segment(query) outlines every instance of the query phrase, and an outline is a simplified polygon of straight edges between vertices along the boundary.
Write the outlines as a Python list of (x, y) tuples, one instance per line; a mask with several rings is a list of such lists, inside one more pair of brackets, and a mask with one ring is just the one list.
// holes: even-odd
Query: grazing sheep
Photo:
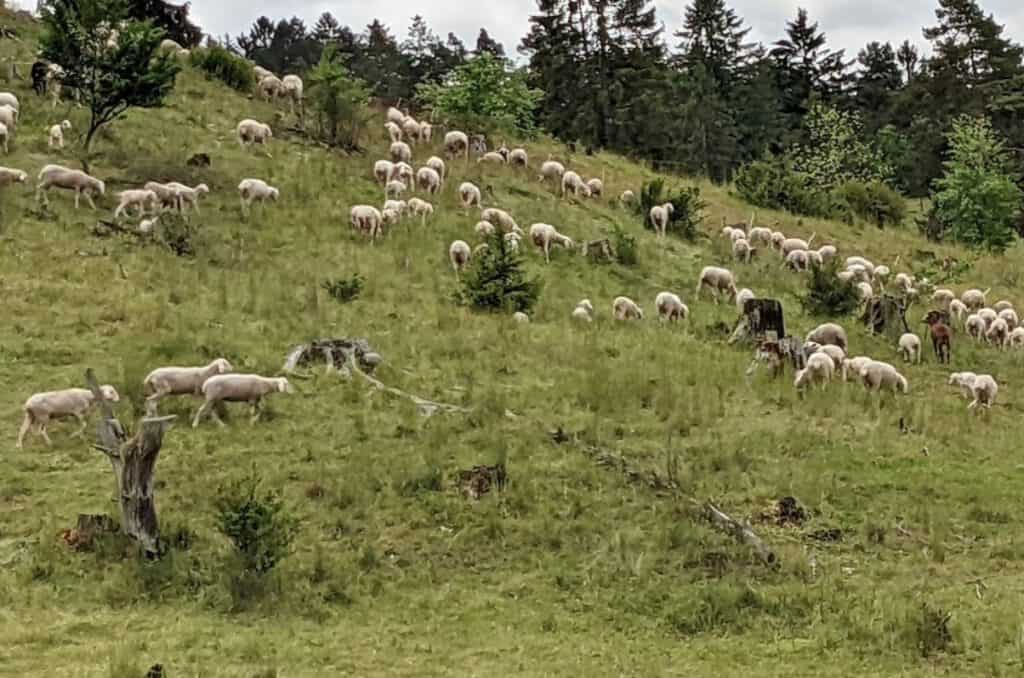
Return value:
[(969, 314), (969, 310), (959, 299), (952, 299), (948, 304), (948, 310), (962, 328), (963, 326), (965, 317)]
[(373, 173), (377, 183), (386, 184), (390, 179), (395, 166), (390, 160), (379, 160), (374, 163)]
[[(16, 446), (21, 450), (26, 434), (35, 426), (37, 431), (44, 439), (47, 445), (53, 445), (47, 433), (47, 425), (51, 420), (72, 417), (76, 418), (81, 425), (75, 436), (81, 435), (87, 427), (86, 415), (95, 404), (95, 397), (91, 390), (77, 388), (33, 394), (23, 405), (24, 417)], [(100, 390), (104, 399), (115, 403), (119, 401), (119, 395), (112, 385), (101, 385)]]
[(1001, 312), (1005, 310), (1014, 310), (1014, 306), (1013, 303), (1005, 300), (998, 301), (993, 307), (997, 312)]
[(268, 75), (259, 80), (257, 84), (257, 94), (266, 101), (269, 101), (280, 96), (284, 87), (283, 83), (280, 79), (273, 75)]
[(165, 397), (175, 395), (202, 395), (201, 387), (206, 380), (215, 375), (228, 373), (233, 371), (233, 367), (229, 361), (223, 358), (217, 358), (207, 365), (200, 367), (166, 367), (158, 368), (149, 373), (143, 381), (143, 391), (146, 396), (147, 411), (151, 413), (155, 412), (158, 401)]
[(921, 341), (917, 335), (910, 333), (904, 333), (900, 338), (898, 344), (899, 351), (903, 356), (904, 361), (913, 363), (920, 364), (921, 360)]
[(1011, 331), (1008, 344), (1013, 348), (1024, 348), (1024, 327), (1018, 327)]
[(973, 395), (972, 387), (977, 377), (976, 373), (970, 372), (959, 372), (951, 374), (948, 380), (948, 385), (958, 387), (961, 391), (965, 399), (971, 399)]
[(728, 236), (731, 241), (735, 242), (739, 240), (745, 240), (747, 239), (745, 231), (741, 229), (736, 228), (732, 228)]
[(464, 182), (459, 187), (459, 196), (464, 207), (467, 211), (471, 207), (476, 207), (482, 210), (482, 201), (480, 189), (470, 182)]
[(970, 314), (967, 318), (964, 325), (967, 334), (979, 342), (987, 330), (987, 326), (983, 318), (976, 314)]
[(805, 368), (798, 371), (795, 376), (794, 387), (798, 390), (802, 390), (808, 386), (817, 383), (823, 387), (830, 383), (833, 377), (835, 369), (835, 364), (831, 357), (824, 353), (815, 353), (807, 359)]
[(519, 324), (529, 324), (530, 320), (529, 316), (523, 312), (515, 312), (512, 317), (513, 321)]
[(402, 217), (402, 212), (393, 208), (385, 208), (381, 211), (382, 217), (382, 226), (392, 226), (398, 224)]
[(426, 161), (425, 166), (434, 170), (439, 176), (442, 182), (442, 184), (446, 176), (446, 166), (444, 160), (436, 156), (432, 156)]
[(971, 311), (976, 311), (986, 306), (986, 298), (989, 290), (982, 291), (977, 289), (971, 289), (966, 291), (961, 295), (960, 299)]
[(0, 92), (0, 105), (5, 105), (10, 107), (17, 111), (20, 111), (20, 103), (16, 95), (10, 92)]
[(487, 221), (479, 221), (475, 227), (475, 232), (480, 236), (485, 238), (494, 235), (496, 231), (495, 225)]
[(3, 167), (0, 167), (0, 187), (8, 186), (14, 183), (25, 183), (28, 177), (27, 173), (21, 170)]
[(898, 372), (892, 365), (878, 361), (872, 361), (861, 368), (860, 375), (865, 389), (879, 391), (883, 389), (891, 389), (894, 394), (900, 391), (905, 394), (909, 393), (908, 383), (905, 377)]
[(241, 147), (251, 146), (257, 144), (262, 145), (266, 145), (273, 137), (272, 129), (269, 125), (250, 119), (245, 119), (238, 123), (236, 130), (237, 138)]
[(753, 245), (761, 244), (767, 247), (771, 247), (772, 243), (771, 237), (773, 232), (769, 229), (764, 227), (752, 227), (747, 235), (748, 241)]
[(774, 231), (771, 235), (771, 244), (772, 248), (777, 250), (782, 251), (782, 246), (786, 239), (786, 236), (782, 233), (778, 231)]
[(425, 224), (428, 217), (432, 217), (434, 213), (434, 209), (432, 204), (418, 198), (411, 198), (408, 203), (408, 208), (412, 215), (421, 217), (421, 224)]
[(281, 80), (282, 86), (279, 95), (289, 100), (291, 111), (294, 115), (295, 106), (297, 105), (301, 107), (303, 102), (304, 86), (302, 79), (296, 75), (287, 75)]
[(420, 123), (410, 116), (407, 116), (401, 125), (403, 133), (411, 142), (416, 143), (420, 141)]
[(802, 272), (807, 270), (809, 265), (809, 261), (806, 250), (793, 250), (787, 254), (784, 261), (784, 265), (796, 272)]
[(409, 203), (403, 200), (386, 200), (381, 210), (392, 210), (398, 212), (399, 216), (404, 216), (409, 208)]
[(743, 288), (737, 293), (735, 301), (739, 313), (744, 313), (746, 301), (754, 299), (755, 297), (754, 293), (749, 288)]
[(9, 154), (9, 137), (10, 135), (8, 127), (4, 123), (0, 122), (0, 146), (2, 146), (4, 154)]
[(977, 311), (977, 315), (982, 318), (985, 322), (987, 327), (998, 318), (998, 314), (993, 309), (987, 308), (983, 308)]
[(489, 222), (500, 228), (504, 233), (512, 232), (520, 230), (513, 217), (504, 210), (493, 208), (488, 208), (481, 211), (481, 220)]
[(414, 183), (415, 177), (415, 173), (411, 165), (404, 162), (393, 163), (390, 179), (400, 181), (408, 186)]
[(386, 120), (400, 126), (404, 123), (406, 116), (401, 111), (394, 107), (389, 107), (386, 113)]
[(384, 126), (391, 143), (396, 143), (402, 141), (402, 128), (395, 122), (387, 121)]
[(848, 267), (846, 271), (851, 274), (852, 278), (853, 279), (859, 282), (871, 284), (872, 280), (871, 276), (868, 271), (863, 265), (855, 264)]
[(972, 402), (968, 405), (968, 409), (974, 409), (980, 404), (988, 410), (994, 404), (998, 391), (998, 384), (992, 376), (985, 374), (977, 375), (970, 387), (973, 398)]
[(836, 257), (838, 252), (836, 247), (832, 245), (824, 245), (817, 250), (817, 253), (822, 261), (822, 262), (831, 261)]
[(590, 193), (590, 196), (595, 198), (603, 196), (604, 185), (602, 180), (597, 178), (593, 178), (586, 182), (587, 187)]
[(274, 76), (275, 74), (267, 69), (257, 65), (253, 65), (253, 74), (255, 78), (256, 82), (258, 82), (264, 78), (270, 76)]
[(248, 178), (239, 183), (238, 190), (243, 214), (248, 214), (250, 206), (254, 202), (258, 202), (265, 205), (268, 200), (275, 202), (279, 201), (279, 189), (268, 184), (264, 181), (259, 179)]
[(859, 378), (862, 369), (873, 360), (871, 358), (864, 356), (860, 356), (853, 358), (847, 358), (842, 361), (842, 377), (844, 382), (849, 381), (849, 375), (852, 374)]
[(643, 311), (634, 301), (627, 297), (619, 296), (613, 302), (613, 316), (617, 321), (639, 320), (643, 320)]
[(1010, 329), (1007, 323), (1004, 319), (998, 317), (990, 323), (985, 335), (987, 341), (1001, 349), (1005, 349), (1009, 341)]
[(900, 272), (902, 273), (897, 273), (894, 279), (894, 283), (896, 287), (904, 292), (914, 287), (914, 283), (913, 279), (910, 275)]
[(832, 323), (825, 323), (817, 327), (808, 334), (805, 341), (817, 343), (823, 345), (834, 345), (839, 347), (845, 351), (848, 351), (848, 344), (847, 335), (844, 329), (839, 325)]
[(875, 265), (870, 261), (863, 257), (857, 256), (851, 256), (844, 261), (848, 269), (853, 266), (861, 266), (868, 271), (869, 275), (874, 274)]
[(660, 205), (656, 205), (650, 209), (649, 218), (657, 233), (659, 238), (664, 238), (669, 224), (674, 213), (674, 205), (670, 202)]
[(97, 209), (93, 200), (93, 194), (105, 195), (105, 183), (79, 170), (74, 170), (58, 165), (45, 165), (39, 173), (36, 196), (37, 202), (41, 198), (44, 205), (49, 205), (48, 192), (53, 188), (75, 191), (75, 208), (79, 209), (80, 197), (84, 194), (92, 210)]
[(350, 222), (353, 229), (365, 236), (370, 237), (371, 243), (383, 235), (383, 216), (381, 212), (374, 207), (366, 205), (356, 205), (351, 208), (350, 213)]
[(636, 200), (635, 193), (631, 190), (624, 190), (620, 195), (619, 199), (620, 203), (625, 205), (629, 205), (633, 204)]
[(932, 311), (928, 313), (923, 322), (929, 325), (933, 348), (933, 350), (940, 363), (949, 363), (951, 359), (952, 335), (952, 331), (946, 324), (942, 312), (938, 311)]
[(424, 123), (420, 123), (419, 130), (419, 141), (422, 143), (430, 143), (432, 139), (432, 133), (433, 129), (431, 124), (427, 122), (422, 122)]
[(663, 321), (673, 321), (686, 320), (689, 314), (689, 309), (682, 301), (679, 296), (673, 293), (665, 291), (658, 294), (655, 301), (656, 308), (660, 319)]
[(48, 147), (51, 149), (55, 148), (62, 149), (64, 148), (64, 132), (71, 129), (71, 123), (67, 119), (58, 124), (51, 126), (48, 137)]
[(507, 163), (506, 157), (497, 152), (489, 152), (484, 154), (477, 160), (478, 164), (482, 163), (503, 165)]
[(743, 238), (733, 241), (732, 250), (733, 256), (736, 261), (745, 263), (749, 263), (752, 257), (753, 249), (747, 240)]
[(1015, 329), (1020, 325), (1018, 314), (1011, 308), (1006, 308), (998, 312), (998, 317), (1003, 319), (1007, 324), (1011, 330)]
[(589, 299), (583, 299), (577, 304), (572, 313), (571, 316), (573, 320), (591, 323), (593, 320), (592, 316), (594, 309)]
[(200, 197), (209, 193), (209, 188), (204, 182), (194, 187), (190, 187), (178, 182), (171, 182), (165, 185), (175, 191), (176, 202), (176, 206), (179, 212), (185, 211), (186, 205), (194, 209), (198, 215), (200, 213), (199, 202)]
[(119, 203), (114, 213), (114, 218), (117, 219), (123, 214), (127, 214), (132, 207), (137, 207), (139, 211), (139, 217), (144, 216), (148, 209), (155, 211), (158, 200), (157, 194), (151, 190), (141, 189), (121, 191), (118, 195)]
[(15, 132), (19, 115), (18, 111), (9, 105), (0, 105), (0, 123), (4, 124), (9, 130), (12, 135)]
[(272, 393), (294, 393), (293, 389), (286, 377), (271, 378), (250, 374), (222, 374), (209, 377), (201, 386), (201, 393), (205, 396), (205, 400), (192, 421), (192, 427), (196, 429), (204, 414), (209, 413), (219, 425), (224, 426), (224, 423), (216, 412), (215, 405), (221, 402), (249, 402), (251, 409), (251, 423), (255, 423), (259, 418), (263, 398)]
[(573, 171), (567, 171), (562, 175), (561, 188), (561, 193), (563, 197), (569, 192), (578, 197), (589, 197), (590, 190), (579, 174)]
[(441, 178), (437, 171), (429, 167), (422, 167), (417, 171), (416, 180), (418, 187), (429, 194), (436, 194), (440, 192), (441, 188)]
[(885, 282), (891, 273), (889, 267), (882, 265), (876, 266), (872, 274), (872, 279), (874, 283), (879, 285), (883, 290)]
[(390, 156), (393, 162), (411, 162), (412, 158), (412, 152), (411, 148), (407, 143), (399, 141), (391, 144), (389, 150)]
[(445, 135), (444, 142), (444, 150), (446, 157), (450, 159), (459, 155), (464, 154), (467, 161), (469, 157), (469, 140), (467, 135), (460, 131), (450, 131)]
[(720, 293), (725, 292), (728, 300), (734, 300), (737, 292), (734, 274), (725, 268), (707, 266), (703, 268), (700, 274), (695, 294), (698, 299), (702, 290), (706, 288), (711, 290), (716, 306), (719, 302), (719, 297)]
[(548, 180), (553, 180), (560, 183), (566, 171), (563, 164), (549, 159), (541, 164), (539, 180), (542, 182)]
[(504, 234), (504, 241), (506, 242), (508, 250), (512, 252), (519, 252), (520, 241), (522, 237), (519, 233), (514, 231)]
[(952, 291), (947, 289), (938, 289), (933, 292), (931, 299), (936, 304), (943, 310), (949, 310), (950, 304), (956, 297)]
[(814, 250), (808, 250), (806, 253), (808, 261), (808, 267), (813, 266), (822, 267), (824, 263), (824, 260), (818, 251)]
[(407, 189), (406, 185), (403, 181), (397, 180), (390, 180), (385, 186), (385, 198), (398, 199), (404, 194)]
[(571, 250), (574, 246), (573, 240), (559, 233), (555, 227), (547, 224), (540, 223), (532, 224), (529, 230), (529, 236), (534, 245), (543, 251), (546, 263), (550, 263), (550, 249), (552, 244), (556, 244)]
[(138, 232), (142, 234), (151, 234), (160, 219), (157, 215), (151, 218), (141, 220), (138, 227)]
[(862, 302), (866, 302), (874, 296), (874, 291), (872, 285), (863, 281), (857, 284), (858, 295)]
[(515, 148), (509, 154), (508, 161), (510, 165), (519, 167), (528, 168), (528, 155), (526, 150), (522, 148)]
[(833, 362), (836, 370), (840, 370), (846, 358), (846, 354), (845, 351), (837, 346), (831, 345), (825, 345), (819, 347), (817, 351), (813, 354), (821, 354), (829, 356)]
[(806, 241), (798, 238), (787, 238), (782, 242), (780, 247), (783, 258), (787, 256), (792, 252), (798, 250), (806, 251), (810, 249), (810, 242), (813, 241), (814, 236), (812, 235), (810, 239)]
[(461, 240), (456, 240), (449, 246), (449, 258), (455, 272), (457, 278), (459, 278), (461, 272), (469, 262), (471, 257), (471, 250), (468, 244)]

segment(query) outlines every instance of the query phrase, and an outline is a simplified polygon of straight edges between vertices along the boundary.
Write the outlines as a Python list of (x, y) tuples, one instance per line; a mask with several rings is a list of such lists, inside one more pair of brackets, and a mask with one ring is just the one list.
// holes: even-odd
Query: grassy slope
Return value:
[[(456, 165), (433, 224), (406, 226), (374, 248), (349, 233), (348, 206), (378, 199), (367, 169), (384, 148), (380, 138), (366, 157), (346, 158), (279, 137), (270, 157), (239, 151), (231, 130), (240, 117), (272, 118), (273, 112), (186, 71), (167, 109), (132, 112), (102, 140), (94, 170), (113, 190), (156, 177), (206, 182), (214, 189), (200, 219), (204, 248), (194, 260), (89, 234), (95, 216), (54, 194), (54, 215), (37, 212), (28, 186), (0, 194), (0, 274), (6, 322), (0, 324), (1, 407), (7, 430), (0, 451), (0, 675), (113, 675), (161, 660), (174, 675), (247, 676), (274, 666), (284, 675), (450, 675), (500, 673), (523, 675), (858, 675), (1003, 674), (1020, 664), (1018, 586), (1024, 543), (1015, 507), (1019, 463), (1014, 389), (1022, 359), (957, 343), (954, 367), (991, 372), (1006, 384), (1000, 406), (984, 417), (970, 417), (934, 363), (908, 369), (913, 395), (881, 404), (850, 385), (799, 401), (786, 381), (743, 380), (749, 353), (727, 348), (707, 328), (733, 319), (733, 309), (691, 299), (700, 266), (728, 261), (724, 244), (658, 244), (621, 211), (597, 202), (562, 204), (529, 177)], [(167, 529), (189, 527), (196, 543), (158, 566), (65, 551), (54, 537), (81, 512), (111, 512), (109, 467), (65, 426), (54, 426), (55, 447), (13, 448), (22, 402), (30, 392), (79, 383), (88, 364), (130, 396), (153, 365), (198, 363), (223, 354), (244, 370), (276, 372), (290, 344), (328, 334), (366, 336), (387, 358), (379, 376), (391, 385), (474, 407), (473, 415), (419, 419), (409, 404), (330, 377), (299, 383), (301, 395), (273, 400), (274, 417), (251, 428), (237, 415), (228, 429), (177, 427), (169, 436), (158, 467), (160, 513)], [(576, 238), (599, 236), (614, 221), (640, 236), (640, 266), (596, 267), (560, 252), (548, 268), (531, 254), (528, 266), (546, 285), (530, 327), (452, 307), (447, 244), (471, 236), (474, 219), (455, 208), (454, 186), (465, 177), (494, 186), (495, 201), (525, 223), (549, 221)], [(250, 611), (233, 612), (223, 573), (227, 545), (213, 530), (212, 496), (253, 464), (296, 510), (302, 525), (296, 553), (280, 567), (281, 590)], [(797, 495), (815, 514), (803, 530), (758, 527), (780, 551), (783, 567), (768, 573), (731, 541), (688, 519), (686, 503), (660, 497), (591, 462), (573, 445), (552, 445), (545, 432), (558, 426), (620, 453), (640, 468), (664, 469), (667, 444), (678, 454), (680, 480), (689, 496), (714, 497), (733, 514), (752, 517), (780, 495)], [(787, 232), (834, 240), (842, 250), (889, 262), (922, 249), (964, 255), (925, 243), (909, 230), (878, 232), (766, 213)], [(653, 297), (662, 289), (680, 290), (695, 316), (688, 327), (616, 326), (608, 320), (611, 298), (631, 294), (653, 315)], [(25, 116), (7, 164), (34, 173), (48, 161), (44, 129), (60, 118), (16, 83)], [(449, 488), (455, 470), (507, 456), (512, 484), (504, 495), (469, 505)], [(639, 185), (647, 172), (615, 156), (574, 157), (544, 142), (528, 145), (535, 161), (552, 151), (589, 176), (606, 175), (609, 196)], [(803, 332), (818, 321), (801, 316), (793, 295), (801, 283), (768, 258), (738, 271), (742, 285), (783, 297), (791, 326)], [(951, 652), (922, 660), (914, 635), (922, 601), (954, 613)], [(282, 187), (283, 202), (247, 222), (240, 220), (234, 188), (241, 177), (260, 176)], [(1022, 298), (1016, 249), (1007, 263), (979, 260), (969, 280), (1001, 297)], [(369, 280), (362, 299), (342, 307), (318, 290), (319, 281), (357, 271)], [(709, 224), (744, 218), (750, 210), (718, 188), (702, 186), (711, 203)], [(592, 328), (570, 327), (568, 312), (582, 296), (594, 300), (601, 318)], [(854, 351), (896, 361), (893, 348), (854, 329)], [(825, 546), (804, 536), (826, 526), (843, 528), (844, 542)], [(183, 161), (198, 150), (212, 154), (213, 168), (192, 172)], [(445, 491), (408, 490), (440, 468)], [(167, 409), (186, 418), (193, 403), (180, 401)], [(970, 581), (980, 576), (989, 588), (979, 600)], [(326, 488), (323, 499), (306, 496), (314, 481)], [(68, 114), (80, 131), (83, 111)], [(901, 416), (915, 431), (901, 436)]]

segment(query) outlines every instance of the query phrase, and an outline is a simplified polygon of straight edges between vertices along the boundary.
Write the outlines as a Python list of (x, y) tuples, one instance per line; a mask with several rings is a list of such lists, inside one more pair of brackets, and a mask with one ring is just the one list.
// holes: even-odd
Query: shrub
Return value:
[(351, 150), (359, 149), (359, 139), (370, 117), (365, 108), (369, 101), (369, 90), (364, 82), (352, 76), (343, 63), (344, 57), (335, 47), (329, 46), (324, 51), (317, 65), (308, 75), (309, 91), (307, 98), (312, 122), (315, 126), (314, 132), (321, 141)]
[(646, 228), (653, 229), (653, 225), (650, 220), (650, 211), (654, 206), (672, 203), (674, 210), (671, 216), (667, 231), (687, 240), (693, 240), (697, 238), (698, 228), (704, 217), (703, 211), (708, 204), (700, 198), (700, 190), (697, 186), (684, 187), (673, 193), (666, 192), (664, 179), (656, 179), (643, 184), (635, 209), (642, 219)]
[(611, 235), (611, 240), (614, 251), (616, 261), (625, 266), (636, 266), (639, 262), (637, 238), (627, 232), (620, 225), (616, 224), (612, 226)]
[(274, 491), (259, 494), (260, 479), (255, 472), (220, 489), (215, 504), (217, 511), (217, 529), (233, 543), (246, 574), (264, 575), (270, 572), (288, 553), (297, 529), (297, 522), (287, 511), (281, 498)]
[(206, 48), (192, 50), (190, 56), (191, 65), (203, 71), (209, 76), (218, 80), (239, 91), (248, 92), (253, 90), (255, 83), (255, 79), (252, 65), (248, 61), (219, 45), (213, 45)]
[(523, 261), (519, 253), (510, 249), (501, 233), (497, 233), (487, 238), (487, 247), (478, 251), (461, 279), (460, 288), (455, 294), (456, 302), (478, 310), (509, 313), (520, 312), (528, 313), (537, 302), (541, 289), (541, 284), (538, 280), (528, 278), (523, 268)]
[(905, 201), (899, 194), (881, 182), (871, 182), (849, 181), (835, 188), (832, 192), (838, 206), (842, 205), (854, 216), (882, 228), (887, 225), (899, 225), (905, 220), (907, 211)]
[(908, 620), (910, 639), (922, 657), (927, 658), (937, 653), (947, 651), (953, 644), (953, 636), (949, 626), (952, 615), (944, 610), (932, 606), (925, 602), (921, 604), (917, 615), (912, 615)]
[(332, 298), (342, 303), (346, 303), (354, 300), (358, 298), (363, 288), (364, 280), (359, 273), (355, 273), (350, 279), (338, 279), (334, 280), (328, 279), (323, 282), (322, 286)]
[(838, 263), (834, 261), (825, 266), (812, 265), (809, 275), (806, 294), (800, 298), (801, 305), (808, 314), (819, 316), (845, 316), (854, 311), (859, 305), (859, 293), (855, 284), (852, 280), (843, 282), (838, 276)]
[(809, 175), (795, 171), (790, 164), (780, 158), (766, 160), (754, 161), (740, 168), (737, 172), (735, 180), (735, 188), (740, 197), (754, 205), (770, 209), (786, 210), (793, 213), (820, 216), (830, 213), (830, 202), (824, 192), (813, 189)]

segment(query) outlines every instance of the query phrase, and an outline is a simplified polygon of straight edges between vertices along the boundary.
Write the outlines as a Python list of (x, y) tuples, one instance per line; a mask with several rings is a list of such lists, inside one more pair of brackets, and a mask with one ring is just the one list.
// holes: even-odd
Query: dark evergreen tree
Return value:
[(893, 100), (902, 85), (902, 78), (895, 52), (889, 43), (871, 42), (859, 52), (857, 62), (860, 68), (855, 77), (854, 92), (854, 102), (861, 111), (867, 133), (873, 133), (889, 122)]
[(476, 43), (476, 47), (473, 53), (476, 55), (487, 53), (499, 58), (505, 58), (505, 51), (504, 47), (501, 43), (494, 40), (489, 34), (486, 28), (481, 28), (478, 35)]
[(160, 0), (129, 0), (128, 5), (128, 16), (138, 21), (152, 21), (154, 26), (163, 30), (167, 39), (171, 39), (186, 48), (192, 48), (198, 46), (202, 39), (202, 30), (189, 19), (190, 5), (189, 1), (179, 6)]
[(794, 118), (794, 126), (806, 113), (808, 100), (814, 95), (823, 100), (828, 101), (838, 98), (844, 91), (847, 79), (847, 64), (844, 60), (844, 50), (833, 51), (828, 49), (826, 35), (819, 30), (818, 22), (810, 23), (806, 9), (800, 8), (795, 19), (787, 23), (786, 38), (776, 42), (769, 54), (776, 59), (780, 81), (780, 88), (783, 93), (783, 111)]
[(896, 58), (903, 72), (904, 82), (908, 84), (912, 82), (917, 72), (919, 60), (919, 54), (917, 48), (908, 41), (910, 40), (905, 40), (900, 46), (897, 51)]

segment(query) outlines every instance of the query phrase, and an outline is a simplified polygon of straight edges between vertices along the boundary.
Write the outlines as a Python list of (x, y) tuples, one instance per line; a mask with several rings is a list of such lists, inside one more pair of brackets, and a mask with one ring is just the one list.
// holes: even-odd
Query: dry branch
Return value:
[(729, 516), (716, 507), (713, 503), (707, 502), (703, 507), (707, 519), (719, 529), (730, 534), (739, 541), (750, 547), (766, 565), (774, 565), (777, 561), (774, 553), (749, 526), (739, 522)]
[(429, 417), (440, 411), (446, 413), (465, 413), (471, 410), (456, 405), (428, 400), (393, 387), (389, 387), (379, 380), (360, 369), (354, 358), (350, 358), (349, 365), (351, 370), (362, 377), (377, 389), (411, 400), (417, 407), (422, 416)]

